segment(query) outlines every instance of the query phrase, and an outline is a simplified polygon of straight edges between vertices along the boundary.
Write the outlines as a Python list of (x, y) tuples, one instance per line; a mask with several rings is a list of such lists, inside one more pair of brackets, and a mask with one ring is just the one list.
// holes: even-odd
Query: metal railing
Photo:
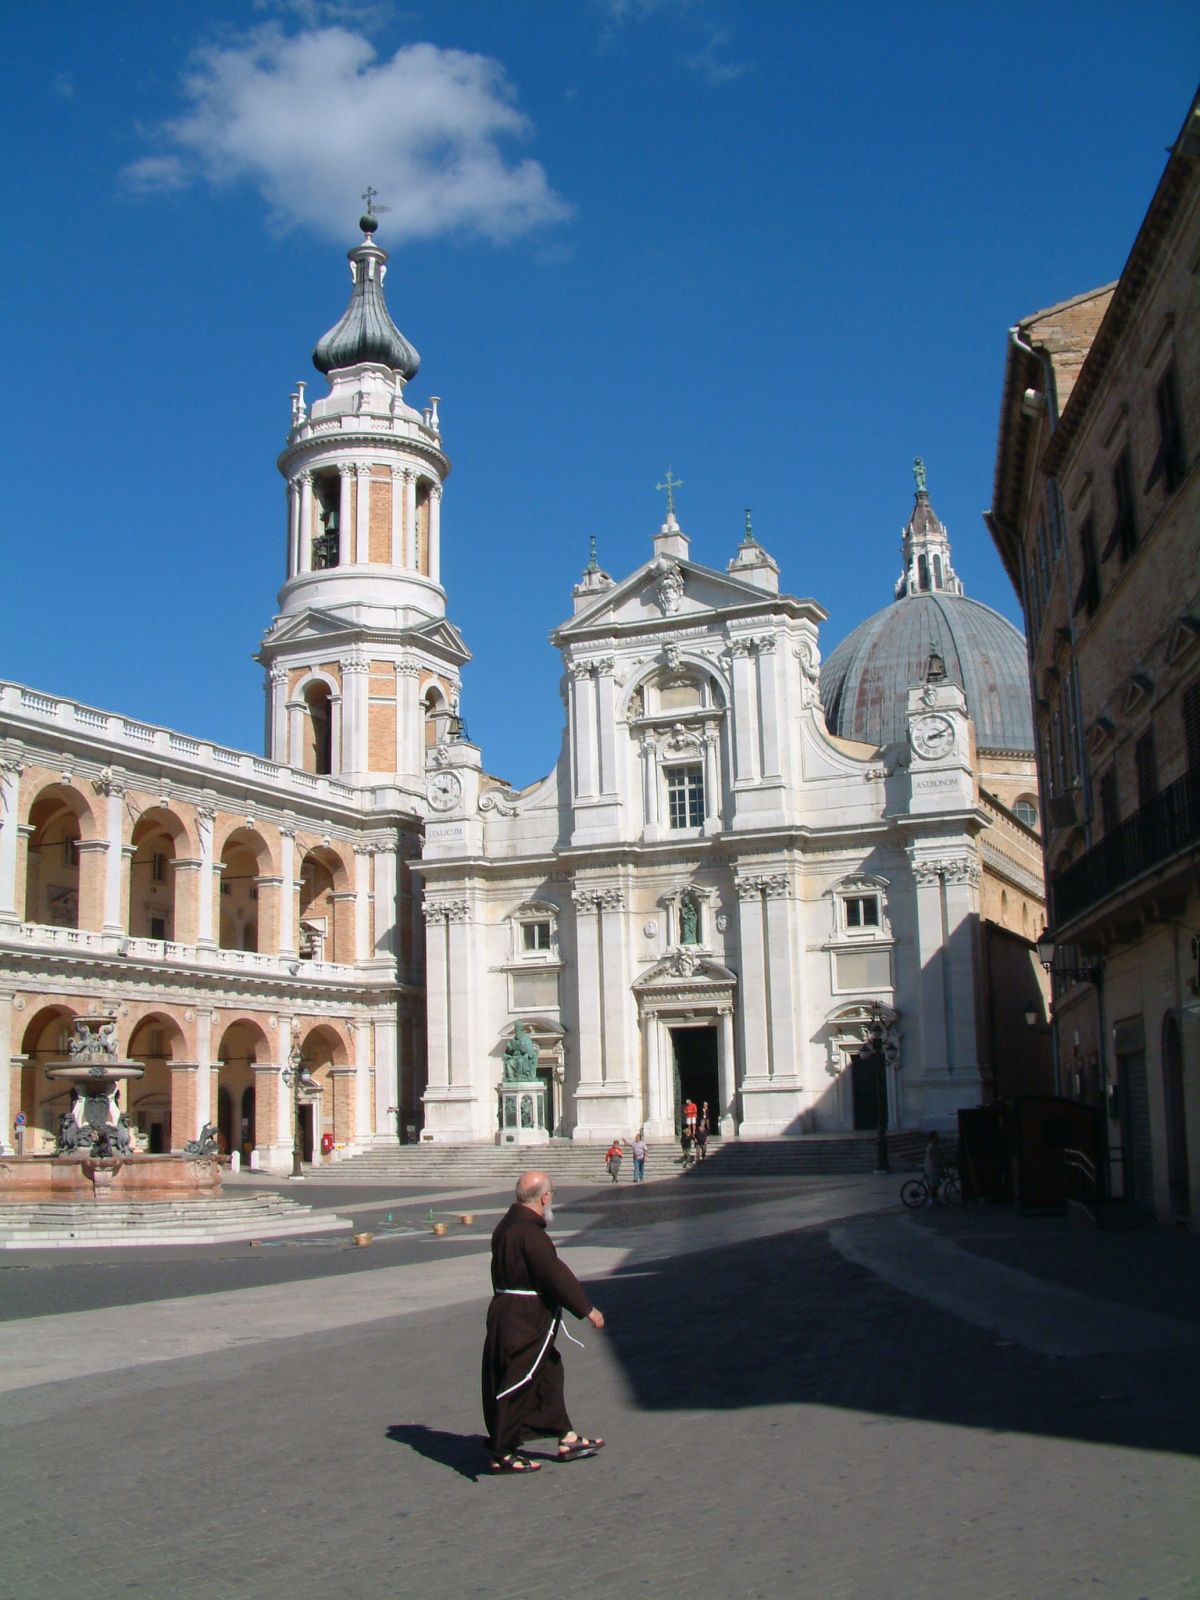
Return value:
[(1053, 924), (1057, 929), (1128, 885), (1147, 871), (1191, 847), (1200, 846), (1200, 768), (1194, 768), (1121, 823), (1052, 881)]

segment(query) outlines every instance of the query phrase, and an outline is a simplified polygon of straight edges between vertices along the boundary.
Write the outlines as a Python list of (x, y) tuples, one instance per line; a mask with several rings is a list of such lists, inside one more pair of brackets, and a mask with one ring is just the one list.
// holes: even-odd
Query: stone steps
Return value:
[(0, 1204), (0, 1249), (81, 1248), (175, 1244), (208, 1244), (347, 1230), (353, 1225), (347, 1218), (314, 1213), (311, 1207), (284, 1196), (269, 1194), (243, 1197), (196, 1197), (191, 1199), (81, 1202), (40, 1201)]
[[(419, 1184), (457, 1184), (508, 1183), (530, 1166), (544, 1166), (560, 1184), (605, 1182), (604, 1145), (554, 1139), (547, 1145), (518, 1147), (437, 1144), (378, 1146), (319, 1171), (329, 1181)], [(706, 1167), (711, 1174), (743, 1177), (783, 1175), (848, 1175), (870, 1173), (875, 1169), (876, 1139), (871, 1133), (753, 1141), (710, 1139)], [(648, 1181), (657, 1181), (680, 1174), (680, 1145), (659, 1140), (648, 1144), (646, 1171)], [(919, 1168), (926, 1136), (915, 1131), (888, 1136), (889, 1158), (896, 1171)], [(626, 1149), (620, 1181), (632, 1181), (632, 1159)]]

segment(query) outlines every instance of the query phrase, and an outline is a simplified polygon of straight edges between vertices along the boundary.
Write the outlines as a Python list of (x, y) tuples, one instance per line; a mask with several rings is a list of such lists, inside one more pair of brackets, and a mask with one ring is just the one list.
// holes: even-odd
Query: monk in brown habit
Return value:
[(492, 1235), (492, 1300), (489, 1308), (482, 1364), (482, 1397), (494, 1472), (524, 1474), (541, 1470), (518, 1446), (538, 1437), (558, 1437), (557, 1460), (567, 1462), (593, 1456), (603, 1445), (603, 1439), (582, 1437), (574, 1430), (565, 1406), (563, 1364), (555, 1344), (565, 1310), (601, 1329), (605, 1322), (572, 1272), (559, 1259), (545, 1227), (553, 1217), (554, 1189), (546, 1173), (528, 1170), (517, 1182), (516, 1199)]

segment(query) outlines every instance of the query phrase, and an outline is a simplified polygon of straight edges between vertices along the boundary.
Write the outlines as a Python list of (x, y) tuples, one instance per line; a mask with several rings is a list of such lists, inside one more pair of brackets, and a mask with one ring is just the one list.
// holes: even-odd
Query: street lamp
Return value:
[(1080, 966), (1068, 966), (1055, 963), (1056, 942), (1049, 930), (1045, 929), (1037, 941), (1038, 956), (1043, 968), (1053, 976), (1066, 978), (1076, 982), (1088, 982), (1099, 987), (1103, 971), (1103, 962), (1097, 959)]
[(875, 1060), (877, 1107), (877, 1137), (876, 1170), (883, 1173), (891, 1173), (887, 1139), (888, 1116), (886, 1067), (898, 1057), (898, 1048), (894, 1042), (887, 1039), (883, 1008), (877, 999), (871, 1002), (865, 1040), (858, 1053), (859, 1059), (865, 1063)]
[(301, 1090), (312, 1091), (318, 1087), (304, 1062), (299, 1044), (294, 1044), (289, 1056), (289, 1064), (282, 1072), (283, 1082), (292, 1089), (293, 1159), (292, 1179), (303, 1178), (299, 1112)]

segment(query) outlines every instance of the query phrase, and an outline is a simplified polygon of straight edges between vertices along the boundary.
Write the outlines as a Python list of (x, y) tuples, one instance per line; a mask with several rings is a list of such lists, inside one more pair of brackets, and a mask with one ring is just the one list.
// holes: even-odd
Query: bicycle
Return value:
[(901, 1200), (908, 1209), (918, 1209), (927, 1204), (961, 1205), (963, 1199), (960, 1180), (956, 1169), (947, 1167), (933, 1194), (928, 1180), (922, 1175), (905, 1181), (901, 1189)]

